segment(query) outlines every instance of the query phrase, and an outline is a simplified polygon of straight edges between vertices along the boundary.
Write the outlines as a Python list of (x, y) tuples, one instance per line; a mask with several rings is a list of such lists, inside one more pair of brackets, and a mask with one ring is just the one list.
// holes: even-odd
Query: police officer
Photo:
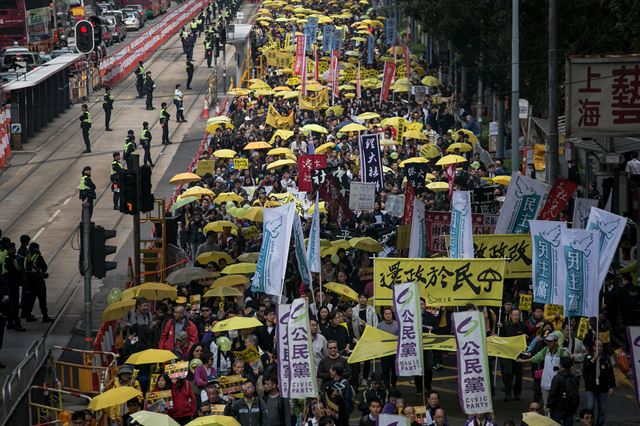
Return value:
[(197, 24), (198, 36), (202, 33), (204, 29), (203, 15), (201, 12), (196, 21)]
[(159, 121), (162, 128), (162, 144), (165, 145), (172, 144), (169, 140), (169, 123), (171, 115), (167, 112), (167, 105), (166, 101), (161, 103), (161, 108), (159, 117)]
[(187, 54), (187, 42), (188, 34), (184, 27), (180, 30), (179, 37), (180, 37), (183, 49), (183, 53)]
[(120, 162), (120, 152), (113, 152), (113, 160), (111, 164), (111, 169), (110, 178), (113, 195), (113, 200), (114, 210), (119, 210), (119, 194), (120, 190), (117, 184), (117, 178), (118, 174), (124, 170)]
[(153, 103), (153, 92), (155, 88), (155, 84), (151, 76), (151, 72), (146, 72), (145, 76), (144, 85), (144, 92), (146, 96), (146, 110), (154, 110)]
[(138, 66), (135, 71), (136, 79), (136, 88), (138, 92), (138, 98), (143, 98), (144, 96), (144, 82), (145, 72), (144, 68), (143, 63), (142, 61), (138, 61)]
[(78, 188), (79, 190), (79, 197), (83, 204), (83, 208), (86, 204), (89, 208), (90, 217), (92, 216), (93, 208), (93, 202), (96, 197), (96, 185), (92, 182), (91, 175), (91, 167), (85, 166), (82, 171), (82, 174)]
[(196, 20), (195, 16), (190, 23), (190, 29), (192, 34), (195, 34), (196, 38), (197, 36), (197, 31), (198, 25), (196, 21)]
[(150, 152), (150, 148), (152, 137), (151, 133), (148, 129), (149, 122), (143, 122), (143, 127), (140, 134), (140, 144), (144, 151), (144, 166), (148, 165), (154, 168), (154, 165), (152, 161)]
[(187, 37), (186, 44), (186, 56), (188, 61), (192, 61), (193, 59), (193, 52), (194, 50), (196, 37), (194, 33), (192, 33)]
[(176, 107), (176, 121), (179, 123), (188, 121), (184, 117), (183, 94), (180, 88), (180, 84), (176, 84), (175, 87), (173, 102)]
[(102, 106), (105, 112), (105, 131), (111, 131), (114, 130), (110, 128), (110, 123), (111, 115), (113, 107), (114, 98), (111, 96), (109, 87), (105, 87), (105, 93), (103, 97), (103, 102)]
[(92, 121), (91, 114), (88, 110), (88, 106), (85, 104), (81, 105), (82, 112), (79, 118), (81, 125), (82, 134), (84, 142), (86, 148), (82, 153), (91, 153), (91, 147), (89, 135), (89, 130), (91, 126)]
[(191, 84), (193, 77), (195, 67), (191, 60), (187, 59), (186, 66), (187, 80), (186, 85), (186, 89), (192, 90), (191, 85)]
[(125, 161), (128, 170), (133, 170), (133, 161), (132, 154), (134, 154), (137, 148), (135, 141), (134, 130), (128, 130), (126, 140), (125, 138), (123, 153), (123, 157)]
[(213, 56), (213, 51), (212, 46), (211, 39), (210, 37), (206, 39), (205, 40), (204, 44), (205, 52), (205, 57), (207, 61), (207, 64), (208, 68), (211, 68), (211, 64)]
[(0, 255), (0, 268), (3, 293), (7, 294), (8, 298), (8, 321), (7, 328), (22, 332), (27, 330), (22, 327), (20, 319), (20, 297), (21, 269), (18, 264), (16, 253), (16, 245), (12, 242), (8, 242)]
[(27, 286), (32, 290), (31, 296), (27, 301), (27, 306), (23, 306), (23, 313), (25, 313), (28, 319), (33, 318), (32, 311), (37, 297), (43, 318), (42, 322), (52, 322), (55, 320), (48, 315), (46, 296), (46, 288), (45, 279), (49, 277), (47, 271), (48, 267), (40, 252), (38, 243), (32, 241), (29, 246), (29, 254), (25, 259), (25, 270)]

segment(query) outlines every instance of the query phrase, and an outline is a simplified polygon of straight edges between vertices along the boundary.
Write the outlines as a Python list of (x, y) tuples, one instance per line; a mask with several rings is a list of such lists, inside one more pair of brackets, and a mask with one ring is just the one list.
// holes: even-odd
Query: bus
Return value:
[(147, 19), (152, 19), (166, 12), (170, 3), (168, 0), (119, 0), (118, 3), (120, 7), (124, 7), (132, 5), (141, 5), (144, 10)]
[(33, 51), (50, 51), (54, 49), (58, 39), (58, 34), (56, 22), (56, 11), (53, 3), (48, 0), (0, 0), (0, 48), (18, 45), (27, 47)]

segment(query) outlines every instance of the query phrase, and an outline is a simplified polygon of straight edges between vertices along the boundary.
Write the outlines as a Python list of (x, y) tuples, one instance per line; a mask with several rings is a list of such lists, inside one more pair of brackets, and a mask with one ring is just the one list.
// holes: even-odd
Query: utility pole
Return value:
[(91, 245), (90, 247), (91, 223), (90, 208), (88, 204), (86, 206), (83, 202), (82, 215), (82, 233), (81, 237), (83, 242), (82, 246), (83, 252), (83, 262), (82, 269), (84, 272), (84, 316), (85, 344), (87, 345), (87, 349), (91, 349), (92, 335), (92, 294), (91, 281), (92, 277), (91, 262)]
[(134, 279), (135, 285), (140, 285), (141, 279), (141, 272), (140, 268), (141, 262), (140, 247), (141, 243), (140, 232), (140, 220), (141, 198), (141, 194), (142, 190), (139, 161), (139, 154), (132, 154), (133, 167), (136, 177), (136, 205), (133, 217), (134, 254)]
[(548, 25), (548, 34), (549, 38), (548, 45), (548, 97), (549, 119), (549, 133), (547, 163), (549, 184), (553, 185), (557, 179), (559, 174), (559, 161), (558, 157), (559, 153), (558, 118), (558, 75), (557, 52), (557, 0), (549, 0), (548, 6), (549, 10)]
[(498, 131), (496, 147), (496, 158), (504, 161), (504, 156), (505, 152), (504, 147), (504, 122), (505, 98), (503, 93), (498, 93), (497, 110), (497, 115)]
[(511, 75), (512, 85), (510, 105), (511, 109), (511, 167), (512, 173), (516, 173), (520, 169), (519, 134), (519, 0), (512, 0), (512, 70)]

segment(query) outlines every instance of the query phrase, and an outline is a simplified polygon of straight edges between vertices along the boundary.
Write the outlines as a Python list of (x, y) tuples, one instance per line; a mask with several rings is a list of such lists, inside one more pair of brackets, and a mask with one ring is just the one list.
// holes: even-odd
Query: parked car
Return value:
[(130, 10), (134, 10), (138, 12), (142, 18), (141, 22), (142, 22), (143, 27), (146, 22), (147, 22), (147, 18), (145, 12), (145, 10), (142, 5), (136, 4), (132, 5), (128, 5), (120, 10), (124, 10), (122, 11)]
[(123, 39), (126, 37), (127, 31), (126, 26), (124, 22), (124, 13), (120, 10), (114, 10), (110, 12), (106, 15), (111, 15), (116, 17), (117, 22), (124, 32)]
[(140, 22), (141, 28), (145, 25), (147, 19), (143, 12), (140, 12), (138, 9), (134, 8), (124, 8), (122, 9), (121, 9), (125, 14), (130, 13), (134, 15)]
[(135, 12), (126, 12), (124, 21), (125, 25), (128, 30), (140, 30), (141, 28), (141, 23), (137, 16)]
[(42, 63), (40, 56), (36, 53), (30, 51), (26, 48), (22, 47), (11, 47), (5, 49), (0, 52), (0, 69), (5, 70), (11, 69), (16, 65), (20, 68), (26, 68), (27, 71)]
[(123, 40), (126, 35), (124, 25), (121, 23), (119, 23), (117, 17), (113, 15), (103, 15), (101, 18), (106, 26), (108, 30), (111, 34), (112, 40), (114, 42), (118, 42)]

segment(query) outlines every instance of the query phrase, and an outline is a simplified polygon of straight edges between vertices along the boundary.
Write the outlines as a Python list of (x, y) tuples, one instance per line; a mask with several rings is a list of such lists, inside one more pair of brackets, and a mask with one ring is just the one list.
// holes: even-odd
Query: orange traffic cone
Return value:
[(208, 120), (209, 118), (209, 109), (208, 96), (205, 96), (204, 99), (203, 111), (202, 112), (200, 118), (202, 120)]

